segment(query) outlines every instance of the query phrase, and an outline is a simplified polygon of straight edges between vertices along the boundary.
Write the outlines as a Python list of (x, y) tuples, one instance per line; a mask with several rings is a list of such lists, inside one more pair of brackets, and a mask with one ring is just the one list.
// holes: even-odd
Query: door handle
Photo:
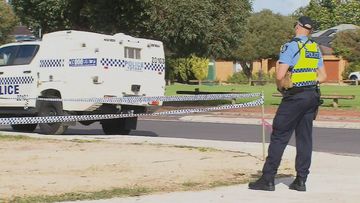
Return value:
[(4, 72), (0, 72), (0, 75), (4, 74)]
[(29, 70), (27, 71), (23, 71), (23, 73), (28, 74), (32, 72)]

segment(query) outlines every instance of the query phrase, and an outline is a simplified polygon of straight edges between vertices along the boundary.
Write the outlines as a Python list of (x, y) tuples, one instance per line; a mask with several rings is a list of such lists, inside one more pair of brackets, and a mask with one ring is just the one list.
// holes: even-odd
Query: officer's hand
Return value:
[(283, 96), (285, 92), (285, 89), (283, 88), (279, 88), (278, 86), (277, 91), (280, 92)]
[(285, 75), (284, 79), (283, 77), (283, 83), (282, 81), (283, 86), (285, 89), (289, 89), (293, 87), (293, 84), (291, 78), (291, 72), (288, 71)]

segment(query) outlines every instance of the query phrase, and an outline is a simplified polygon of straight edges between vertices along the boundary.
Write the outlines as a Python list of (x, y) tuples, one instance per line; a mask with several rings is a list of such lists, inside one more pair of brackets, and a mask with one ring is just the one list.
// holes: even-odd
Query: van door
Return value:
[(14, 45), (4, 46), (0, 48), (0, 107), (23, 107), (27, 101), (10, 99), (8, 98), (14, 98), (27, 97), (31, 96), (31, 92), (36, 88), (35, 72), (30, 65), (40, 46), (36, 44), (26, 44), (24, 45)]

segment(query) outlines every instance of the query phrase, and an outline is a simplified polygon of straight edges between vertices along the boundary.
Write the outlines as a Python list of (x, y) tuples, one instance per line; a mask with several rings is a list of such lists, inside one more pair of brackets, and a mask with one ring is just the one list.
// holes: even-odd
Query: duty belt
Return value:
[(317, 86), (316, 85), (312, 85), (310, 86), (294, 87), (291, 88), (285, 91), (285, 94), (293, 95), (306, 91), (316, 90), (317, 88)]

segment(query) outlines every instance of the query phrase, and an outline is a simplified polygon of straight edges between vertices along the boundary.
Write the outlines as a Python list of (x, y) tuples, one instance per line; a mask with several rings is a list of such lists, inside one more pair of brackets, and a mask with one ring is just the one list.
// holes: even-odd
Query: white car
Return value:
[(360, 71), (356, 72), (351, 72), (349, 75), (349, 79), (352, 80), (360, 80)]

